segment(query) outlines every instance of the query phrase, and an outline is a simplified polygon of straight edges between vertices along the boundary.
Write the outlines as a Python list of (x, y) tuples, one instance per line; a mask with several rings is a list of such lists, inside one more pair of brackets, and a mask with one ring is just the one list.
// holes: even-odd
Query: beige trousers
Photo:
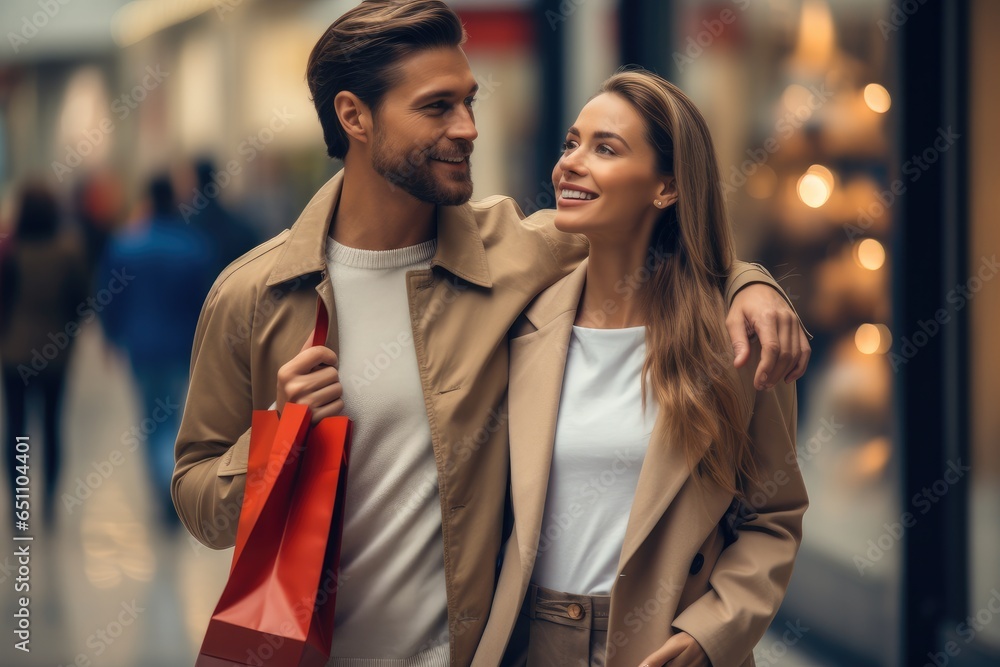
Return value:
[(531, 584), (528, 591), (502, 665), (530, 667), (604, 667), (605, 663), (610, 596), (586, 596), (558, 592)]

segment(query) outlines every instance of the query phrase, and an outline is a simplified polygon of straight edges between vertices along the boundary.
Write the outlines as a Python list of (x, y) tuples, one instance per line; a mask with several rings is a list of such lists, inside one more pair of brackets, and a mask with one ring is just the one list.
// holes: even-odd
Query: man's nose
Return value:
[(468, 107), (464, 105), (456, 112), (453, 122), (450, 124), (447, 136), (451, 139), (463, 139), (470, 142), (474, 142), (478, 135), (472, 110)]

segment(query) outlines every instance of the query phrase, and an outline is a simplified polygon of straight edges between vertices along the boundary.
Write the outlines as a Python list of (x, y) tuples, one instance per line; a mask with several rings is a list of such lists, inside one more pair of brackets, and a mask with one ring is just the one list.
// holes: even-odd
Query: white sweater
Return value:
[(334, 293), (339, 337), (339, 368), (346, 414), (354, 421), (354, 436), (348, 472), (346, 509), (332, 654), (328, 667), (446, 667), (449, 663), (447, 603), (438, 479), (430, 432), (412, 338), (405, 278), (407, 271), (427, 268), (436, 248), (436, 240), (409, 247), (383, 251), (358, 250), (341, 245), (330, 238), (327, 250), (328, 267)]

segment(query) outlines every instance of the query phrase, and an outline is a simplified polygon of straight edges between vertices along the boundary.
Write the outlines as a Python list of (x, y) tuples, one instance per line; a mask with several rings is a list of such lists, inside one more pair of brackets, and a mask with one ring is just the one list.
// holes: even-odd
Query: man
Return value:
[[(251, 412), (292, 401), (312, 406), (315, 420), (343, 412), (355, 421), (331, 665), (469, 665), (483, 630), (492, 599), (508, 478), (506, 414), (508, 328), (535, 295), (569, 271), (587, 254), (584, 239), (555, 231), (548, 212), (525, 221), (510, 198), (494, 197), (471, 204), (470, 155), (477, 135), (472, 108), (477, 86), (461, 46), (465, 36), (457, 16), (441, 0), (368, 0), (339, 18), (316, 44), (309, 61), (307, 77), (331, 157), (344, 159), (344, 169), (319, 190), (292, 228), (234, 262), (217, 281), (203, 308), (192, 356), (191, 389), (177, 444), (173, 495), (182, 520), (199, 541), (217, 549), (232, 546), (244, 487)], [(732, 307), (731, 328), (741, 358), (747, 353), (746, 325), (753, 326), (770, 354), (757, 375), (770, 384), (802, 375), (809, 347), (792, 311), (775, 290), (755, 285), (742, 290)], [(332, 316), (326, 347), (308, 347), (318, 292)], [(727, 299), (751, 282), (774, 284), (766, 274), (741, 262), (727, 285)]]

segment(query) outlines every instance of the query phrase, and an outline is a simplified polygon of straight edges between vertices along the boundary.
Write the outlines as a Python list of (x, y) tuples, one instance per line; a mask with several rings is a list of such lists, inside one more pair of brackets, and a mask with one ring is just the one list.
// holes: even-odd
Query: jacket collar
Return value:
[[(327, 268), (326, 247), (330, 224), (342, 191), (344, 171), (341, 170), (322, 186), (306, 206), (290, 230), (282, 253), (266, 283), (269, 287), (307, 274), (322, 272)], [(492, 287), (485, 249), (472, 206), (468, 203), (460, 206), (439, 206), (437, 210), (437, 249), (430, 266), (440, 266), (460, 278), (483, 287)]]
[(575, 269), (549, 288), (540, 293), (525, 310), (524, 315), (536, 329), (542, 329), (551, 323), (562, 314), (572, 311), (573, 315), (569, 320), (569, 324), (563, 327), (568, 336), (585, 286), (589, 257), (585, 257)]

